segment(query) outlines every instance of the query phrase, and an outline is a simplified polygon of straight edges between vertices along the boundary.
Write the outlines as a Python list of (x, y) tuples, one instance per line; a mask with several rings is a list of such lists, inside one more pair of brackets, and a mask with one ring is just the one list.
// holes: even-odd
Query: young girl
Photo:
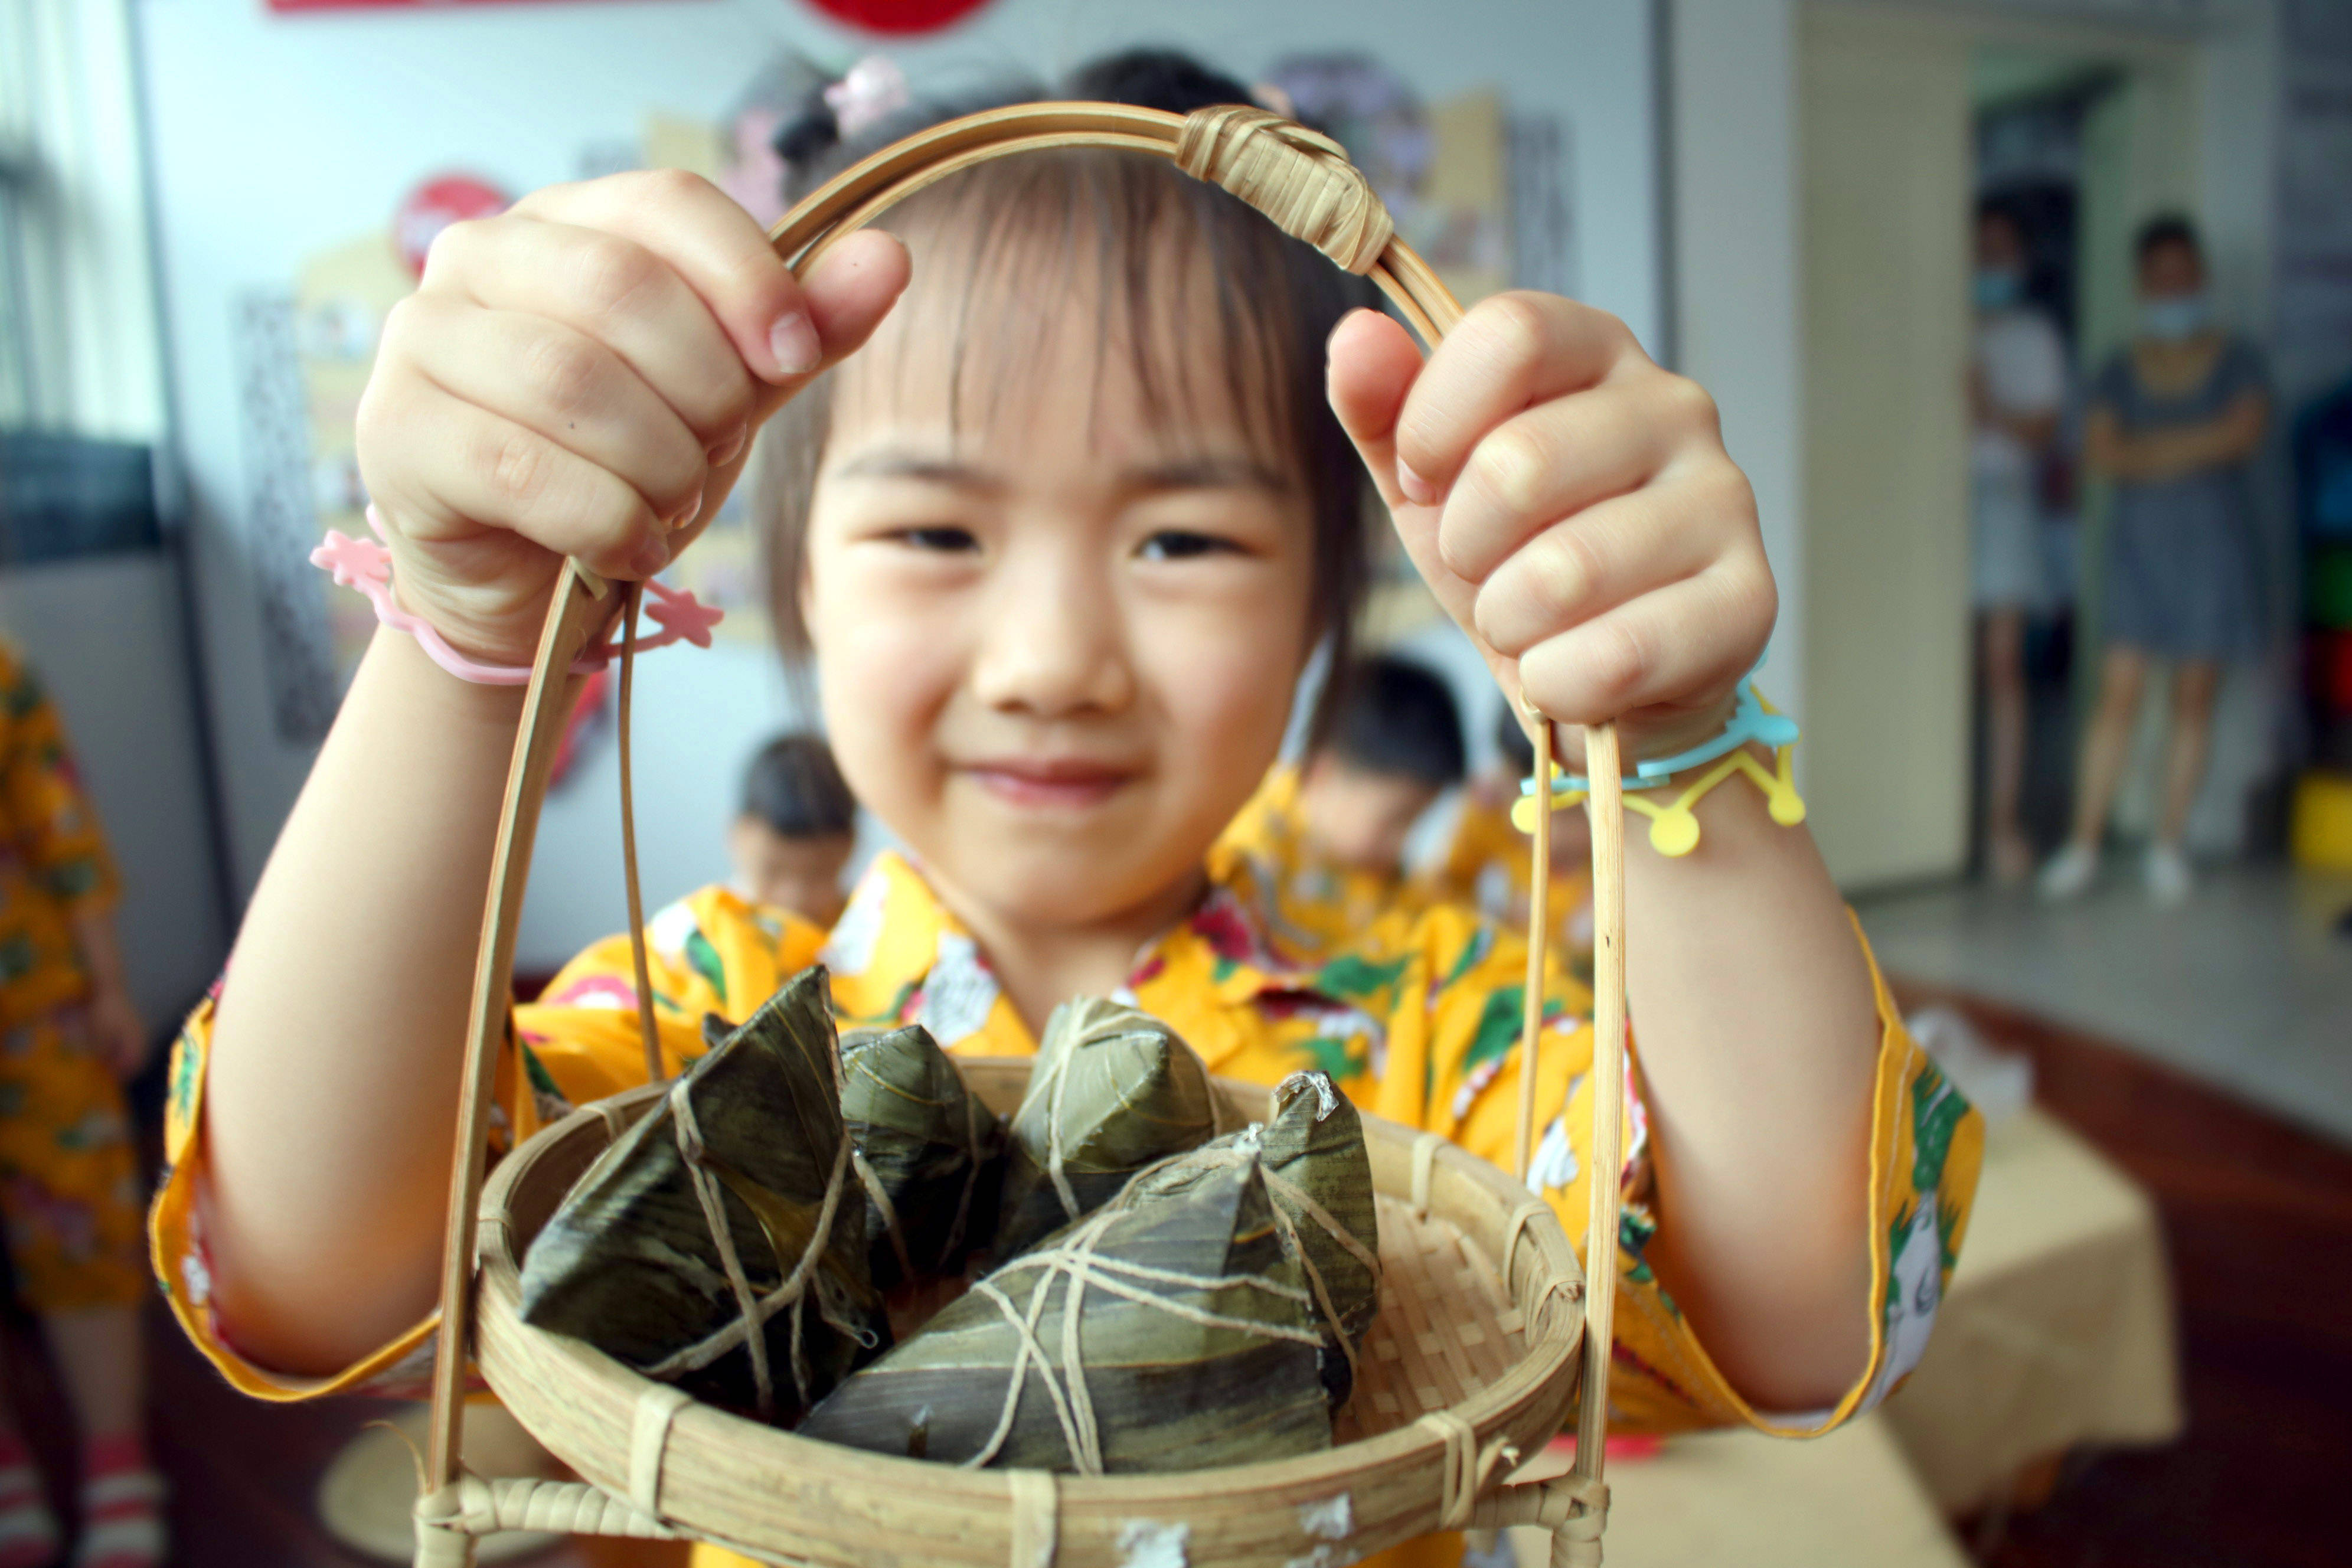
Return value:
[[(832, 931), (764, 921), (724, 889), (696, 893), (651, 921), (659, 1018), (675, 1061), (691, 1058), (705, 1009), (740, 1019), (796, 969), (823, 957), (845, 1021), (916, 1018), (961, 1053), (1027, 1053), (1051, 1006), (1076, 993), (1128, 994), (1179, 1029), (1216, 1071), (1269, 1082), (1304, 1064), (1328, 1068), (1362, 1107), (1509, 1160), (1520, 960), (1512, 940), (1450, 908), (1331, 947), (1277, 940), (1248, 879), (1213, 880), (1206, 852), (1276, 755), (1297, 677), (1319, 638), (1343, 639), (1362, 557), (1355, 451), (1438, 596), (1571, 748), (1580, 724), (1618, 716), (1632, 757), (1672, 753), (1719, 731), (1775, 613), (1752, 500), (1700, 390), (1653, 365), (1617, 321), (1562, 299), (1516, 293), (1487, 301), (1428, 360), (1329, 266), (1227, 196), (1146, 157), (1073, 150), (995, 163), (940, 183), (795, 283), (739, 207), (698, 179), (656, 172), (556, 188), (441, 237), (418, 293), (390, 320), (360, 423), (362, 469), (391, 540), (401, 601), (477, 660), (528, 663), (562, 553), (625, 579), (659, 572), (737, 479), (760, 423), (803, 388), (774, 442), (779, 620), (810, 651), (843, 773), (908, 851), (879, 858)], [(410, 637), (376, 637), (255, 896), (224, 989), (183, 1036), (156, 1255), (187, 1331), (241, 1388), (278, 1400), (413, 1380), (432, 1350), (432, 1312), (469, 973), (519, 692), (451, 678)], [(1627, 881), (1639, 1081), (1598, 1088), (1631, 1097), (1620, 1310), (1620, 1417), (1654, 1430), (1735, 1421), (1811, 1433), (1874, 1402), (1913, 1362), (1959, 1236), (1976, 1165), (1975, 1124), (1906, 1036), (1811, 842), (1741, 782), (1706, 796), (1698, 852), (1668, 861), (1634, 835)], [(640, 1076), (625, 946), (608, 943), (577, 960), (520, 1025), (500, 1138), (528, 1135), (550, 1089), (580, 1101)], [(1591, 1052), (1583, 994), (1559, 981), (1538, 1098), (1557, 1109), (1536, 1179), (1581, 1236)], [(1246, 93), (1183, 62), (1144, 58), (1087, 72), (1067, 90), (1185, 110)]]

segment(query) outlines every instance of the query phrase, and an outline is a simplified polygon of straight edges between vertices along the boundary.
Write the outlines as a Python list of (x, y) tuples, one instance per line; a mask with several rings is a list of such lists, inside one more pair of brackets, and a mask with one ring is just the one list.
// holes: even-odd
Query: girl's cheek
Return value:
[(930, 727), (958, 682), (957, 644), (938, 607), (917, 602), (884, 574), (846, 567), (814, 572), (808, 617), (818, 658), (819, 682), (830, 741), (855, 792), (887, 819), (917, 808), (936, 788)]

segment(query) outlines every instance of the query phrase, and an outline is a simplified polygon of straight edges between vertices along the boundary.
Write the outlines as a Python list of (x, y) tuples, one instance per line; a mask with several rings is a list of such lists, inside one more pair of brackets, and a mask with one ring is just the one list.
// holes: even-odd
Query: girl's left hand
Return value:
[(1473, 638), (1505, 687), (1563, 726), (1619, 720), (1627, 761), (1675, 752), (1721, 730), (1737, 684), (1760, 656), (1778, 608), (1750, 486), (1723, 448), (1714, 401), (1693, 382), (1657, 367), (1619, 320), (1560, 297), (1517, 291), (1492, 297), (1471, 310), (1425, 363), (1403, 326), (1369, 309), (1345, 318), (1329, 341), (1329, 398), (1388, 504), (1407, 552), (1444, 607)]

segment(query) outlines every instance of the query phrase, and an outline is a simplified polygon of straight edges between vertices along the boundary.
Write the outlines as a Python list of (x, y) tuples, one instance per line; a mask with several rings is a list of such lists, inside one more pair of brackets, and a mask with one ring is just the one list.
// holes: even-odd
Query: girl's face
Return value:
[[(1035, 329), (969, 351), (960, 367), (938, 312), (904, 300), (870, 346), (841, 372), (808, 524), (803, 614), (816, 653), (830, 740), (849, 784), (962, 908), (1034, 930), (1087, 926), (1149, 910), (1171, 918), (1195, 889), (1205, 852), (1276, 756), (1309, 640), (1310, 502), (1297, 470), (1243, 417), (1199, 396), (1153, 415), (1117, 311), (1101, 311), (1082, 284), (1062, 288)], [(1222, 366), (1167, 363), (1214, 329), (1187, 336), (1153, 325), (1166, 345), (1159, 369), (1191, 370), (1192, 385), (1223, 386)], [(996, 322), (985, 300), (970, 306), (972, 337), (991, 341)], [(961, 380), (962, 419), (954, 418), (950, 384)]]

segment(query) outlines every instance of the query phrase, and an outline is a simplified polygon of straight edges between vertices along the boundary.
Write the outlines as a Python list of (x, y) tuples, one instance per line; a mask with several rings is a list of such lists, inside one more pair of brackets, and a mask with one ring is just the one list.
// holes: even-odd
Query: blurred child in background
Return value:
[[(1507, 706), (1499, 710), (1495, 733), (1496, 760), (1468, 781), (1444, 853), (1429, 868), (1422, 879), (1431, 897), (1468, 905), (1484, 916), (1515, 931), (1525, 929), (1532, 882), (1528, 837), (1512, 824), (1511, 812), (1534, 768), (1533, 747), (1517, 716)], [(1550, 828), (1549, 929), (1571, 959), (1571, 967), (1589, 979), (1592, 942), (1589, 818), (1581, 809), (1554, 812)]]
[(854, 851), (857, 805), (822, 736), (793, 732), (772, 739), (754, 757), (746, 773), (741, 806), (730, 827), (728, 842), (736, 889), (746, 899), (794, 913), (821, 927), (830, 927), (844, 908), (843, 874)]
[[(149, 1463), (144, 1435), (144, 1383), (138, 1308), (148, 1291), (140, 1181), (120, 1085), (144, 1066), (150, 1040), (128, 993), (112, 922), (116, 877), (98, 820), (83, 795), (61, 724), (38, 679), (6, 645), (0, 645), (0, 1212), (18, 1295), (40, 1321), (79, 1428), (81, 1525), (74, 1568), (151, 1568), (165, 1558), (161, 1482)], [(61, 1537), (33, 1457), (10, 1412), (0, 1408), (0, 1568), (37, 1568), (55, 1561)]]
[(1331, 936), (1357, 931), (1391, 910), (1416, 906), (1423, 899), (1403, 873), (1407, 840), (1414, 825), (1445, 790), (1461, 783), (1467, 770), (1458, 708), (1444, 680), (1418, 664), (1388, 655), (1371, 655), (1340, 673), (1337, 705), (1303, 767), (1278, 766), (1218, 842), (1216, 854), (1290, 868), (1261, 884), (1276, 887), (1281, 918), (1305, 930)]

